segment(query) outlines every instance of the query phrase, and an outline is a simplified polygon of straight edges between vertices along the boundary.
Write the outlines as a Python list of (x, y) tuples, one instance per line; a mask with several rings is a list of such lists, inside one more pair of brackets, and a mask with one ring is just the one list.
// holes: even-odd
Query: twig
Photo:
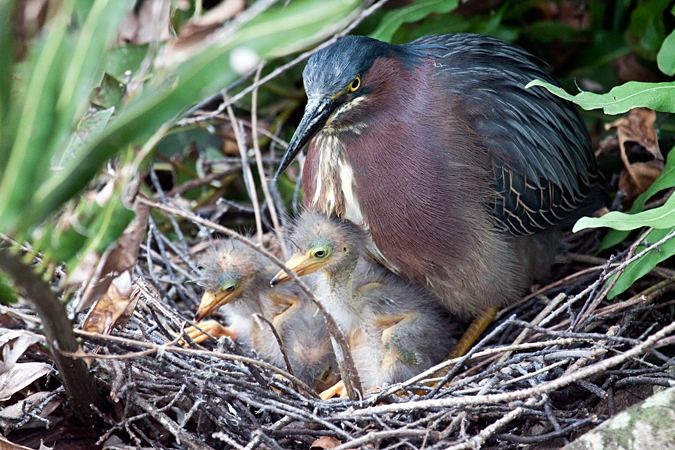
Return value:
[[(270, 214), (276, 236), (281, 248), (284, 259), (288, 260), (288, 254), (286, 246), (284, 244), (283, 231), (280, 226), (274, 202), (270, 193), (268, 184), (262, 161), (262, 157), (260, 149), (258, 135), (257, 112), (257, 100), (258, 88), (253, 89), (252, 98), (251, 127), (253, 145), (260, 182)], [(256, 72), (254, 85), (257, 86), (263, 66), (261, 63)]]
[(514, 401), (549, 392), (600, 372), (623, 362), (646, 351), (664, 337), (675, 331), (675, 322), (672, 323), (651, 336), (642, 343), (625, 352), (581, 369), (575, 372), (541, 384), (535, 387), (524, 389), (514, 392), (478, 396), (423, 400), (412, 402), (371, 407), (351, 411), (351, 415), (360, 416), (418, 410), (422, 409), (448, 407), (467, 405), (476, 405)]
[(257, 238), (258, 244), (262, 244), (262, 226), (260, 209), (252, 173), (250, 167), (247, 163), (247, 151), (244, 139), (242, 139), (243, 129), (237, 121), (234, 115), (232, 107), (228, 105), (227, 110), (235, 136), (242, 162), (242, 168), (246, 187), (253, 206), (256, 225)]
[(96, 381), (93, 375), (88, 369), (84, 361), (66, 356), (62, 352), (76, 351), (78, 346), (70, 321), (62, 304), (45, 281), (21, 261), (18, 256), (10, 254), (8, 249), (0, 247), (0, 269), (11, 278), (20, 295), (32, 303), (41, 319), (48, 347), (58, 371), (73, 412), (86, 423), (94, 423), (96, 416), (95, 410), (106, 411), (108, 406), (99, 391)]

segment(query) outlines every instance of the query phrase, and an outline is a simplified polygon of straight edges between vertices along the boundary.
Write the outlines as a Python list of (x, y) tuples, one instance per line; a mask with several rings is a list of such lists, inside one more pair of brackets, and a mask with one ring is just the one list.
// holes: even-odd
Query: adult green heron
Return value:
[[(293, 284), (274, 290), (268, 283), (278, 269), (261, 254), (252, 248), (236, 240), (227, 240), (219, 243), (202, 258), (203, 277), (199, 280), (206, 289), (196, 316), (197, 321), (220, 308), (230, 324), (227, 328), (214, 320), (201, 321), (198, 326), (216, 337), (228, 336), (245, 346), (253, 348), (263, 360), (285, 369), (285, 362), (277, 341), (267, 325), (254, 319), (254, 314), (258, 314), (272, 323), (279, 334), (295, 376), (320, 391), (335, 384), (338, 380), (337, 364), (323, 318), (313, 303)], [(205, 341), (208, 337), (193, 326), (185, 330), (195, 342)]]
[(534, 57), (519, 47), (494, 38), (474, 34), (428, 35), (405, 45), (393, 45), (361, 36), (348, 36), (311, 57), (302, 75), (309, 102), (278, 170), (277, 178), (306, 143), (310, 143), (303, 171), (304, 202), (307, 208), (354, 222), (370, 233), (367, 248), (370, 256), (404, 278), (427, 288), (452, 312), (466, 318), (487, 310), (493, 317), (497, 307), (515, 299), (533, 280), (547, 276), (557, 247), (555, 231), (596, 210), (602, 202), (599, 173), (585, 125), (573, 105), (540, 87), (523, 88), (531, 80), (538, 79), (557, 84), (537, 63)]
[[(455, 336), (461, 333), (461, 329), (444, 309), (425, 291), (405, 281), (379, 265), (369, 263), (360, 258), (364, 253), (368, 239), (366, 233), (356, 225), (320, 214), (306, 211), (300, 217), (290, 240), (298, 249), (285, 265), (299, 276), (320, 271), (323, 275), (315, 279), (315, 291), (319, 299), (341, 328), (347, 338), (362, 386), (366, 390), (390, 383), (404, 381), (442, 361), (456, 343)], [(289, 280), (288, 275), (282, 269), (269, 283), (276, 286)], [(340, 389), (333, 389), (321, 394), (325, 399)]]

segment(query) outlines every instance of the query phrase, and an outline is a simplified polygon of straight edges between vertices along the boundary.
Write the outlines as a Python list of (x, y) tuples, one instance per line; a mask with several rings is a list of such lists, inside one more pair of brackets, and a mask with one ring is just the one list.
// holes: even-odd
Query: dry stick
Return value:
[[(589, 339), (565, 338), (559, 338), (540, 342), (528, 343), (487, 349), (473, 354), (468, 360), (469, 361), (506, 352), (535, 349), (544, 347), (570, 345), (581, 342), (595, 342)], [(453, 359), (445, 361), (403, 382), (395, 384), (388, 389), (384, 395), (390, 395), (402, 390), (411, 385), (423, 381), (434, 381), (434, 379), (427, 378), (443, 368), (454, 365), (464, 357), (458, 357)], [(450, 386), (456, 384), (451, 381)]]
[[(570, 260), (590, 264), (596, 264), (596, 266), (584, 269), (551, 283), (524, 297), (520, 300), (499, 311), (497, 319), (508, 313), (513, 309), (523, 304), (531, 299), (548, 291), (553, 288), (596, 271), (610, 268), (614, 269), (626, 264), (625, 262), (619, 263), (608, 263), (607, 259), (572, 253), (565, 254)], [(675, 271), (658, 267), (656, 267), (649, 272), (666, 278), (675, 277)]]
[(656, 348), (662, 345), (658, 341), (671, 333), (675, 331), (675, 321), (666, 326), (640, 344), (625, 352), (581, 369), (575, 372), (563, 376), (555, 380), (548, 381), (534, 387), (507, 393), (459, 397), (427, 400), (370, 407), (346, 412), (341, 415), (356, 416), (368, 416), (376, 414), (403, 412), (432, 408), (437, 408), (509, 402), (547, 393), (615, 366), (652, 348)]
[[(331, 450), (344, 450), (369, 444), (376, 444), (385, 439), (395, 438), (416, 437), (424, 437), (430, 432), (427, 430), (416, 430), (403, 428), (399, 429), (371, 432), (365, 434), (365, 435), (343, 444), (336, 446)], [(370, 448), (368, 446), (364, 448)]]
[(442, 387), (453, 377), (458, 373), (460, 367), (475, 353), (488, 342), (500, 333), (514, 321), (515, 315), (513, 315), (506, 320), (495, 327), (490, 333), (485, 336), (464, 355), (460, 359), (457, 365), (448, 367), (447, 373), (440, 372), (443, 377), (442, 381), (435, 386), (431, 391), (426, 394), (427, 398), (432, 398), (436, 396)]
[(199, 450), (212, 450), (213, 448), (200, 440), (195, 436), (187, 432), (178, 424), (169, 417), (139, 395), (136, 393), (136, 403), (152, 417), (156, 420), (168, 431), (176, 438), (177, 444), (183, 443), (188, 449)]
[[(221, 172), (216, 172), (203, 176), (203, 177), (187, 181), (165, 193), (165, 197), (174, 198), (190, 190), (206, 185), (210, 184), (213, 182), (240, 172), (241, 168), (239, 167), (234, 167), (234, 168), (225, 170)], [(153, 199), (157, 199), (156, 195)]]
[[(552, 320), (584, 296), (595, 289), (599, 284), (604, 282), (608, 278), (620, 273), (624, 271), (627, 266), (652, 250), (656, 249), (665, 242), (674, 237), (675, 237), (675, 231), (670, 233), (662, 239), (646, 248), (643, 252), (626, 259), (619, 265), (611, 270), (608, 271), (598, 280), (578, 294), (573, 297), (542, 321), (540, 325), (543, 326)], [(609, 260), (606, 269), (612, 267)], [(618, 280), (618, 275), (614, 278)], [(639, 240), (635, 242), (641, 242)]]
[(237, 121), (234, 115), (232, 107), (228, 105), (227, 110), (235, 136), (242, 162), (243, 175), (245, 179), (245, 184), (253, 205), (256, 227), (258, 244), (262, 244), (262, 226), (260, 209), (251, 169), (247, 163), (246, 146), (242, 138), (243, 128)]
[[(510, 422), (518, 418), (524, 410), (524, 406), (519, 406), (495, 422), (484, 429), (476, 436), (462, 443), (445, 448), (445, 450), (453, 450), (476, 449), (481, 448), (484, 443), (501, 428)], [(532, 406), (536, 403), (535, 399), (530, 399), (525, 404), (525, 406)]]
[(668, 279), (651, 286), (638, 294), (623, 302), (607, 306), (596, 311), (596, 315), (601, 316), (612, 314), (627, 308), (639, 305), (641, 306), (645, 306), (669, 291), (675, 289), (675, 280)]
[[(602, 300), (606, 297), (609, 292), (616, 284), (619, 278), (628, 266), (625, 262), (618, 269), (614, 277), (600, 294), (593, 301), (589, 307), (584, 312), (583, 307), (580, 316), (577, 317), (575, 323), (571, 323), (571, 326), (575, 327), (579, 324), (584, 324), (595, 310)], [(647, 236), (654, 228), (650, 228), (630, 246), (626, 260), (631, 260), (635, 255), (638, 246), (645, 240)], [(644, 255), (648, 253), (647, 250), (639, 255)]]
[[(553, 299), (531, 322), (532, 325), (539, 325), (542, 320), (561, 302), (568, 297), (563, 293), (561, 293)], [(519, 344), (524, 341), (530, 332), (530, 329), (525, 328), (521, 332), (513, 342), (512, 344), (515, 345)], [(499, 358), (496, 364), (502, 364), (511, 356), (512, 352), (507, 352)]]
[(286, 245), (283, 244), (284, 240), (282, 230), (280, 226), (274, 202), (270, 193), (262, 161), (262, 157), (259, 145), (257, 117), (257, 104), (258, 84), (261, 72), (264, 64), (260, 63), (256, 72), (254, 85), (256, 86), (252, 93), (251, 129), (254, 152), (261, 184), (265, 199), (269, 210), (275, 233), (279, 242), (282, 251), (283, 259), (288, 260), (288, 253)]
[[(284, 148), (288, 148), (288, 143), (269, 131), (263, 127), (258, 126), (256, 129), (258, 133), (259, 133), (270, 139), (270, 140)], [(253, 131), (253, 124), (250, 122), (242, 119), (241, 121), (245, 126), (249, 128)], [(218, 116), (219, 119), (223, 116)]]
[(283, 342), (272, 322), (267, 319), (258, 313), (253, 313), (253, 317), (256, 321), (260, 322), (264, 322), (269, 328), (275, 339), (278, 345), (285, 363), (287, 372), (292, 375), (296, 375), (294, 373)]
[(158, 344), (115, 336), (89, 332), (82, 330), (75, 330), (75, 334), (85, 337), (145, 348), (149, 349), (147, 350), (120, 355), (112, 355), (86, 354), (80, 351), (68, 353), (74, 357), (111, 360), (132, 359), (156, 353), (163, 353), (170, 352), (201, 356), (212, 357), (245, 363), (258, 366), (274, 372), (287, 378), (294, 384), (309, 393), (313, 393), (315, 391), (301, 380), (281, 369), (264, 361), (239, 355), (212, 351), (187, 348), (172, 345), (178, 340), (165, 344)]
[(553, 288), (573, 280), (602, 269), (606, 267), (606, 260), (605, 264), (593, 267), (587, 268), (567, 276), (561, 279), (551, 283), (524, 297), (517, 302), (511, 304), (507, 307), (500, 310), (495, 319), (495, 321), (508, 313), (517, 307), (525, 303), (531, 299), (537, 296), (545, 293)]
[(32, 303), (41, 319), (47, 344), (66, 392), (71, 411), (80, 419), (87, 423), (92, 423), (96, 410), (103, 412), (107, 410), (107, 403), (99, 392), (96, 380), (84, 361), (66, 356), (64, 352), (77, 350), (78, 346), (71, 323), (63, 305), (58, 299), (47, 283), (29, 267), (22, 262), (17, 255), (12, 255), (7, 248), (0, 250), (0, 269), (10, 277), (17, 289), (20, 295)]
[[(642, 292), (625, 301), (615, 304), (607, 306), (603, 308), (597, 309), (594, 315), (598, 317), (614, 314), (622, 310), (636, 306), (642, 307), (651, 303), (662, 295), (675, 289), (675, 280), (669, 279), (661, 282), (648, 288)], [(551, 330), (562, 329), (567, 327), (570, 323), (570, 319), (566, 319), (549, 328)]]
[[(568, 253), (564, 256), (569, 260), (588, 264), (603, 264), (602, 268), (606, 264), (607, 260), (603, 258), (588, 255), (573, 253)], [(655, 275), (666, 278), (671, 278), (675, 277), (675, 270), (659, 267), (655, 267), (648, 273)], [(616, 267), (621, 263), (612, 263), (609, 267)]]
[(254, 243), (234, 231), (205, 219), (199, 217), (192, 213), (175, 208), (143, 198), (139, 198), (139, 202), (169, 214), (173, 214), (231, 237), (258, 251), (283, 270), (300, 288), (311, 300), (321, 312), (326, 323), (327, 329), (332, 339), (342, 352), (344, 359), (337, 358), (341, 375), (350, 400), (359, 400), (363, 391), (361, 385), (348, 344), (342, 332), (333, 318), (326, 310), (323, 305), (305, 283), (279, 259), (261, 246)]

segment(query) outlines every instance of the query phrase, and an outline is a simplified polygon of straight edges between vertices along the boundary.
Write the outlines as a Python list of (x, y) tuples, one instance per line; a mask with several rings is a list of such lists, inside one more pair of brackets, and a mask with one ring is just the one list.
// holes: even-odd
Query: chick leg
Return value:
[[(412, 365), (420, 362), (415, 349), (401, 342), (402, 338), (407, 338), (408, 342), (414, 342), (416, 327), (421, 316), (418, 312), (402, 315), (394, 317), (389, 317), (378, 321), (378, 325), (383, 325), (387, 327), (383, 330), (381, 338), (382, 344), (388, 349), (393, 351), (397, 359), (403, 363)], [(396, 364), (394, 358), (385, 358), (385, 361), (390, 365)], [(384, 367), (381, 369), (388, 369), (391, 367)]]
[[(200, 321), (197, 324), (200, 328), (216, 338), (227, 336), (236, 341), (238, 335), (237, 334), (233, 327), (225, 327), (215, 320)], [(195, 327), (191, 326), (185, 329), (185, 330), (190, 338), (196, 343), (200, 343), (205, 341), (210, 338)]]
[(342, 380), (331, 387), (321, 392), (319, 395), (322, 400), (326, 400), (331, 398), (337, 395), (340, 397), (348, 397), (346, 389)]

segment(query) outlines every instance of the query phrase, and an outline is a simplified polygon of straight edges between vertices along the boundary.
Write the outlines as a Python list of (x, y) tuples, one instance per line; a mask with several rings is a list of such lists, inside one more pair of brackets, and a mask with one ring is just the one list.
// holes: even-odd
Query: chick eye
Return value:
[(353, 92), (359, 89), (361, 83), (360, 78), (358, 75), (352, 82), (349, 88), (350, 92)]
[(229, 292), (230, 292), (234, 291), (235, 287), (235, 286), (236, 285), (232, 284), (224, 288), (224, 291)]
[(313, 257), (321, 259), (327, 256), (327, 251), (322, 249), (318, 249), (313, 253)]

